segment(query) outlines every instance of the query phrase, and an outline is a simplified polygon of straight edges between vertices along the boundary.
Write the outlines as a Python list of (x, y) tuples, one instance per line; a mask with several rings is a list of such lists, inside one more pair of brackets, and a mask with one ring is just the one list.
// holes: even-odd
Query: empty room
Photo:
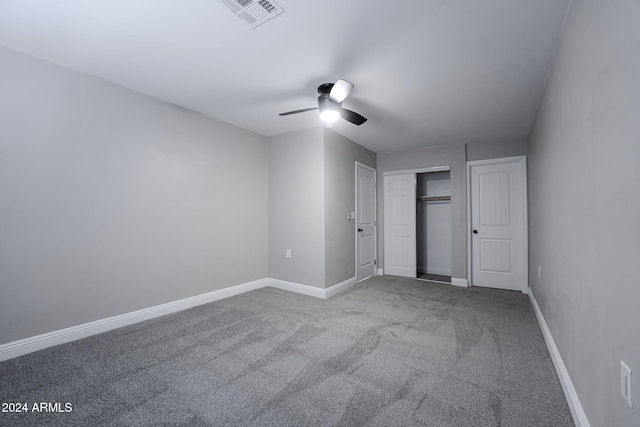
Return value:
[(637, 0), (428, 0), (424, 1), (160, 0), (0, 0), (0, 426), (521, 426), (636, 427), (640, 425), (640, 5)]

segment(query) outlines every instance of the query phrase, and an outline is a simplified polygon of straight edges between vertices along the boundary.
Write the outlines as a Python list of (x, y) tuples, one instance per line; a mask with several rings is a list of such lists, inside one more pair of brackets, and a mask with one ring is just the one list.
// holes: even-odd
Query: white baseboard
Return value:
[(577, 427), (590, 427), (589, 423), (567, 370), (546, 322), (530, 288), (528, 288), (528, 295), (532, 305), (554, 365), (559, 378), (575, 423)]
[(377, 270), (377, 274), (375, 275), (379, 276), (383, 276), (384, 274), (383, 270), (382, 268), (378, 268)]
[(345, 281), (337, 284), (325, 289), (307, 285), (275, 279), (268, 279), (268, 286), (280, 289), (302, 294), (319, 298), (324, 299), (328, 298), (336, 294), (349, 288), (357, 283), (356, 277), (353, 277)]
[(352, 277), (352, 278), (337, 284), (325, 289), (325, 298), (328, 298), (353, 286), (357, 283), (357, 277)]
[(264, 287), (268, 285), (267, 279), (258, 280), (191, 297), (115, 316), (55, 331), (0, 345), (0, 361), (6, 360), (57, 345), (66, 343), (150, 319), (184, 310), (189, 308), (208, 303)]
[(455, 286), (462, 287), (469, 287), (468, 281), (467, 279), (459, 278), (452, 278), (451, 280), (451, 284)]
[(179, 300), (87, 323), (0, 345), (0, 361), (6, 360), (57, 345), (66, 343), (161, 316), (173, 313), (268, 286), (315, 297), (325, 299), (349, 288), (357, 283), (356, 276), (326, 289), (275, 279), (266, 278)]
[(325, 289), (312, 286), (295, 283), (282, 280), (269, 278), (268, 281), (268, 286), (284, 290), (293, 292), (324, 299), (325, 297)]

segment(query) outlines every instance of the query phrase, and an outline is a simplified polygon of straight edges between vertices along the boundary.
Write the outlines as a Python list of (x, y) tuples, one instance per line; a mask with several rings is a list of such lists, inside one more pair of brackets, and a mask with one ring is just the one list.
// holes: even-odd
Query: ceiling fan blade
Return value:
[(343, 102), (350, 93), (354, 86), (353, 84), (345, 80), (339, 79), (333, 86), (330, 92), (329, 97), (333, 102), (339, 103)]
[(342, 118), (356, 125), (361, 125), (367, 121), (367, 119), (361, 115), (353, 111), (343, 108), (340, 109), (340, 114)]
[(278, 114), (281, 116), (283, 116), (295, 114), (320, 109), (317, 107), (313, 107), (315, 108), (309, 108), (298, 110), (291, 111)]

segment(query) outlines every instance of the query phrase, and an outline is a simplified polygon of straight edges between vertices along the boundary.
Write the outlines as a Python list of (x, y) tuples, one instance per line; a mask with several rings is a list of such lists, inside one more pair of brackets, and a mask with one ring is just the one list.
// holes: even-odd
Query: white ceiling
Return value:
[(356, 84), (344, 106), (370, 119), (360, 127), (341, 120), (333, 129), (377, 153), (413, 149), (425, 146), (514, 138), (528, 135), (556, 47), (569, 0), (276, 0), (285, 13), (253, 30), (216, 0), (0, 0), (0, 44), (8, 47), (104, 78), (135, 90), (180, 105), (267, 136), (320, 126), (317, 112), (281, 117), (278, 112), (317, 106), (317, 85), (343, 78)]

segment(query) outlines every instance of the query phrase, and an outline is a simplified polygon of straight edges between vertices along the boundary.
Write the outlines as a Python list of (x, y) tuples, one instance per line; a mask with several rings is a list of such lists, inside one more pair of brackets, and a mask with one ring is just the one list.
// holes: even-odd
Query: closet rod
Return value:
[(417, 201), (450, 201), (452, 197), (448, 196), (442, 196), (440, 197), (421, 197), (417, 198)]

